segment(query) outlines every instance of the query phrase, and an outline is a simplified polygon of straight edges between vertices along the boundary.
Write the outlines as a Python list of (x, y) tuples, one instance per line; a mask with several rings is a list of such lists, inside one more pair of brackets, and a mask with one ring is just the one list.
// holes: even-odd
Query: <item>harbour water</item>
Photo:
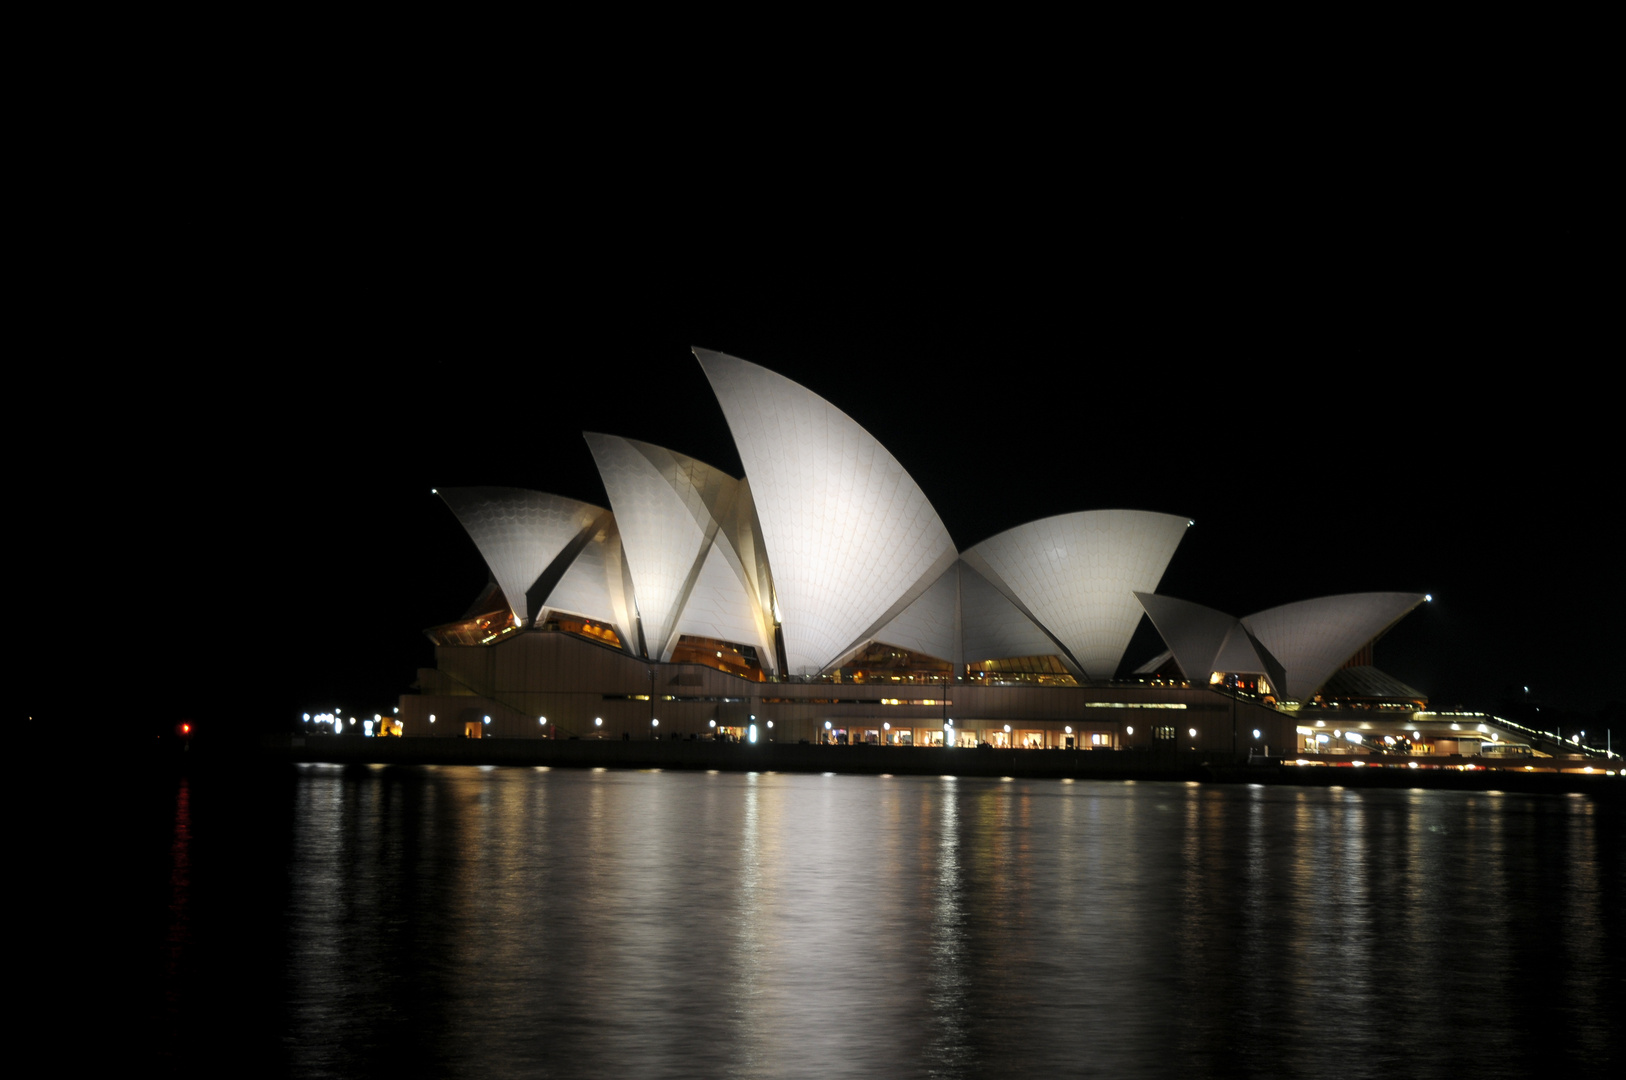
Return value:
[(1626, 894), (1619, 807), (1580, 796), (1169, 783), (467, 767), (341, 767), (305, 765), (243, 778), (177, 777), (146, 797), (125, 826), (148, 857), (135, 885), (143, 900), (127, 923), (145, 1009), (139, 1049), (179, 1072), (208, 1072), (224, 1060), (253, 1060), (270, 1075), (508, 1077), (1446, 1076), (1613, 1075), (1621, 1067)]

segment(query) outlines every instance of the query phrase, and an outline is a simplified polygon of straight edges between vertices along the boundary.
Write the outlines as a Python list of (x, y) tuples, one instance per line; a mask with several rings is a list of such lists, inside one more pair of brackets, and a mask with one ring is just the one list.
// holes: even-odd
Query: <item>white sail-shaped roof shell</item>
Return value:
[(1136, 595), (1188, 680), (1205, 683), (1214, 672), (1264, 674), (1278, 691), (1284, 690), (1285, 669), (1249, 632), (1240, 620), (1226, 613), (1187, 601), (1138, 591)]
[(961, 565), (957, 561), (904, 610), (872, 634), (873, 639), (959, 665), (964, 663), (959, 645), (960, 636), (959, 574)]
[(650, 658), (669, 657), (678, 635), (677, 623), (720, 529), (720, 520), (731, 513), (739, 482), (703, 462), (654, 445), (615, 436), (592, 433), (586, 435), (615, 514), (633, 583), (636, 602)]
[(1286, 667), (1287, 695), (1301, 701), (1309, 700), (1341, 665), (1370, 641), (1374, 640), (1424, 600), (1424, 594), (1382, 592), (1338, 595), (1284, 605), (1242, 618), (1243, 625)]
[(1154, 592), (1189, 523), (1185, 517), (1141, 511), (1109, 510), (1062, 515), (1019, 526), (982, 542), (963, 554), (966, 562), (1056, 639), (1088, 678), (1100, 680), (1113, 677), (1143, 612), (1134, 592)]
[(538, 615), (543, 597), (527, 598), (545, 574), (560, 575), (591, 538), (606, 510), (580, 501), (529, 490), (495, 487), (477, 487), (437, 491), (474, 541), (514, 613), (527, 623)]
[(1075, 676), (1083, 674), (1062, 646), (1050, 637), (1031, 617), (980, 574), (962, 560), (960, 566), (963, 656), (966, 664), (1013, 658), (1056, 655)]
[(1232, 629), (1240, 629), (1239, 621), (1232, 615), (1186, 601), (1144, 592), (1136, 592), (1137, 597), (1187, 679), (1196, 682), (1206, 682), (1215, 669), (1214, 662)]
[(717, 545), (740, 575), (753, 611), (753, 619), (760, 622), (771, 648), (775, 618), (773, 614), (773, 581), (749, 479), (740, 480), (732, 511), (722, 520)]
[(543, 609), (537, 613), (537, 621), (554, 612), (565, 613), (590, 619), (613, 627), (623, 644), (629, 651), (636, 638), (620, 537), (612, 514), (606, 513), (599, 523), (599, 527), (570, 564), (546, 598)]
[(726, 539), (719, 537), (710, 547), (676, 625), (676, 631), (659, 659), (669, 660), (680, 637), (685, 634), (756, 646), (759, 664), (770, 673), (775, 671), (772, 626), (765, 613), (750, 597), (736, 560), (730, 557)]
[(694, 350), (719, 401), (749, 479), (772, 569), (777, 609), (789, 672), (802, 675), (822, 671), (859, 645), (932, 584), (954, 561), (956, 551), (947, 530), (919, 487), (890, 453), (857, 423), (816, 394), (774, 372), (725, 354)]

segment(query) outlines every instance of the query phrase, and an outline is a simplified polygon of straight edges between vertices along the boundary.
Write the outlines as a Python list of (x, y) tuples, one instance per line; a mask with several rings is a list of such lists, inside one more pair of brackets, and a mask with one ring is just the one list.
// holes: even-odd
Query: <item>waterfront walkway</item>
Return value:
[(665, 740), (416, 739), (292, 736), (266, 742), (260, 754), (269, 760), (377, 765), (478, 765), (840, 773), (1070, 779), (1152, 780), (1537, 792), (1578, 792), (1618, 798), (1626, 786), (1622, 775), (1475, 768), (1471, 771), (1418, 759), (1369, 762), (1359, 769), (1328, 764), (1296, 765), (1296, 759), (1254, 759), (1189, 751), (960, 749)]

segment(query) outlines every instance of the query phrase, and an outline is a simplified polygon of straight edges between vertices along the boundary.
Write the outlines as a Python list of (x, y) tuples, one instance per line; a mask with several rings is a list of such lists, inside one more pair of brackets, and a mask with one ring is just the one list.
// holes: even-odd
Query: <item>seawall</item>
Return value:
[(958, 749), (765, 743), (750, 744), (671, 740), (405, 739), (294, 736), (268, 740), (259, 749), (262, 760), (377, 765), (484, 765), (546, 767), (802, 772), (1061, 779), (1151, 780), (1551, 793), (1576, 792), (1617, 799), (1626, 788), (1626, 777), (1501, 769), (1464, 771), (1452, 768), (1294, 766), (1283, 762), (1190, 751)]

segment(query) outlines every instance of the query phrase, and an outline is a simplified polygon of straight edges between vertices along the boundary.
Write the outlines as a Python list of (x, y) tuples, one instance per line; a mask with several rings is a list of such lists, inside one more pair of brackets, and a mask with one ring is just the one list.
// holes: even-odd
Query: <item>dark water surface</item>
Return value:
[(139, 956), (145, 1050), (183, 1072), (248, 1062), (265, 1074), (346, 1077), (1418, 1076), (1615, 1075), (1620, 1066), (1626, 884), (1617, 807), (1581, 797), (1181, 784), (431, 767), (342, 769), (309, 765), (243, 781), (177, 779), (135, 813), (151, 860), (140, 876)]

